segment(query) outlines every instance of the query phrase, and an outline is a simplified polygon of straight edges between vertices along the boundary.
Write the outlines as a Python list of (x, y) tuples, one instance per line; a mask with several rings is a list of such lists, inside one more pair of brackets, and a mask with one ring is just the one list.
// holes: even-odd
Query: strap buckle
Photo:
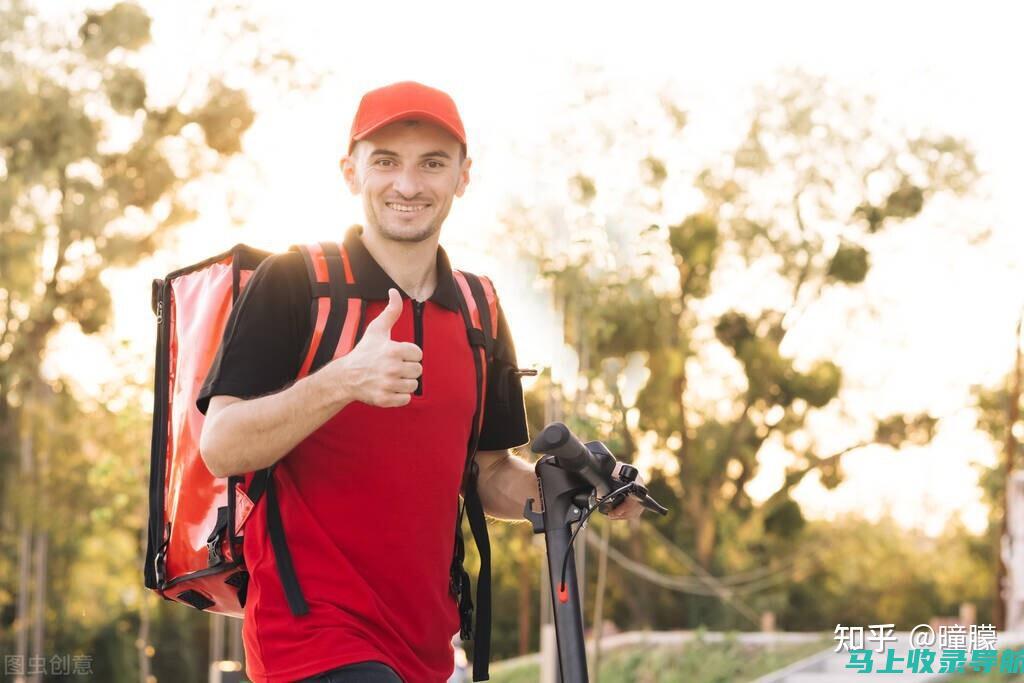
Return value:
[(165, 583), (166, 577), (166, 555), (169, 543), (171, 524), (166, 522), (164, 539), (155, 553), (153, 561), (154, 565), (154, 576), (157, 587), (162, 589)]
[(470, 593), (470, 579), (468, 574), (460, 564), (452, 573), (450, 579), (450, 587), (453, 597), (457, 600), (460, 617), (460, 638), (464, 641), (473, 640), (473, 612), (474, 608)]
[(207, 542), (208, 556), (208, 566), (211, 567), (215, 566), (221, 563), (224, 559), (220, 547), (221, 539), (219, 533), (217, 536)]

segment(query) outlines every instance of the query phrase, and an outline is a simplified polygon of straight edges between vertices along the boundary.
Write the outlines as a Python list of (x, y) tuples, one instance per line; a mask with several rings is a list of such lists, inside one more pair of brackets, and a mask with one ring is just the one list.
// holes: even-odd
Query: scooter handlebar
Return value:
[[(599, 442), (584, 445), (562, 422), (552, 422), (530, 443), (533, 452), (552, 455), (563, 469), (579, 473), (587, 482), (594, 486), (597, 496), (603, 498), (623, 484), (636, 479), (635, 468), (619, 464), (607, 448)], [(667, 515), (667, 509), (656, 502), (648, 493), (646, 487), (636, 484), (630, 494), (638, 498), (644, 507), (662, 515)], [(616, 479), (615, 473), (628, 468), (633, 471), (632, 477)], [(617, 502), (612, 500), (612, 508)]]

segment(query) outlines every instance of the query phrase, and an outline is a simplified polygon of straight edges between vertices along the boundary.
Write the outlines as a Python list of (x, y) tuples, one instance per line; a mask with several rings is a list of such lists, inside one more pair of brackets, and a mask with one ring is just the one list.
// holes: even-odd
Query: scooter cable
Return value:
[[(594, 511), (598, 509), (603, 502), (631, 489), (635, 487), (635, 482), (629, 482), (629, 483), (613, 491), (589, 507), (571, 536), (564, 555), (561, 568), (559, 589), (558, 589), (560, 600), (565, 601), (567, 597), (565, 582), (565, 578), (568, 558), (574, 544), (577, 535), (584, 526), (589, 517)], [(561, 598), (564, 594), (566, 598)]]

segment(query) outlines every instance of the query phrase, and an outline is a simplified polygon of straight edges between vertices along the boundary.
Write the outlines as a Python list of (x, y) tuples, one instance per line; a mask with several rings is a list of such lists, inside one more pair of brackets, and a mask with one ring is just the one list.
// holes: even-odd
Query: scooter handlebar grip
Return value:
[(555, 457), (562, 468), (569, 470), (579, 472), (596, 465), (593, 456), (584, 445), (572, 433), (563, 423), (555, 422), (547, 426), (531, 443), (531, 448), (535, 453), (549, 454)]

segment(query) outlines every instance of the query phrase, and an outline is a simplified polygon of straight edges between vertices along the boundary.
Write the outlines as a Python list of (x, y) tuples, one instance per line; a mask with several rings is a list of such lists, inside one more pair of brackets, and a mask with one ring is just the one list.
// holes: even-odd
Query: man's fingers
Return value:
[(401, 296), (397, 289), (391, 288), (389, 291), (389, 302), (381, 313), (367, 325), (363, 338), (367, 336), (384, 336), (390, 338), (390, 331), (399, 318), (403, 308)]
[(632, 519), (640, 517), (644, 510), (643, 506), (639, 501), (632, 497), (628, 497), (624, 502), (619, 505), (613, 510), (609, 512), (609, 518), (614, 519)]
[(408, 404), (411, 400), (411, 393), (390, 393), (382, 400), (377, 405), (380, 407), (400, 407)]
[(418, 384), (417, 379), (397, 378), (387, 382), (378, 393), (371, 404), (381, 407), (397, 407), (405, 405), (410, 402), (412, 393), (416, 391)]
[(407, 361), (418, 362), (422, 360), (423, 356), (422, 349), (414, 343), (406, 342), (396, 342), (395, 345), (398, 350), (398, 354), (402, 361)]
[(399, 376), (402, 378), (415, 380), (422, 375), (422, 364), (418, 362), (410, 362), (406, 361), (401, 363), (401, 366), (399, 372)]
[(416, 391), (418, 384), (417, 379), (399, 379), (394, 383), (393, 390), (396, 393), (403, 393), (410, 394)]

